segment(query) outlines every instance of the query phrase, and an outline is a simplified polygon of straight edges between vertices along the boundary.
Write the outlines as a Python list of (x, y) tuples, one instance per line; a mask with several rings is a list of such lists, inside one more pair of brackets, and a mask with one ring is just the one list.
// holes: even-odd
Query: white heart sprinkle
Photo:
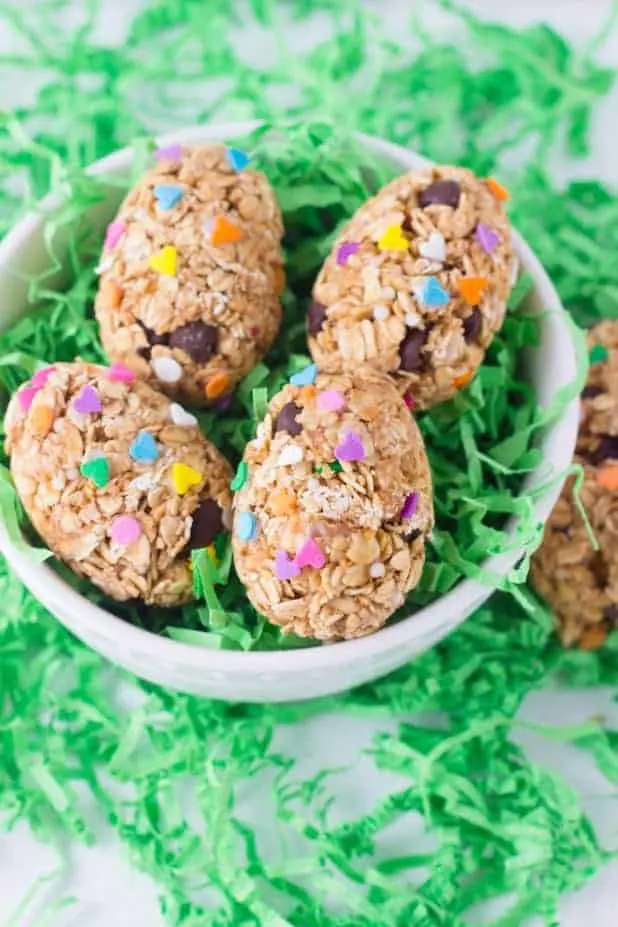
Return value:
[(114, 262), (111, 256), (103, 259), (96, 267), (95, 271), (98, 275), (102, 274), (108, 270), (112, 267)]
[(375, 321), (385, 321), (389, 315), (389, 311), (386, 307), (382, 306), (376, 306), (373, 310), (373, 317)]
[(405, 315), (404, 320), (405, 324), (409, 327), (414, 328), (420, 327), (422, 320), (421, 316), (412, 312), (410, 312)]
[(197, 418), (186, 410), (178, 403), (172, 403), (170, 406), (170, 416), (173, 423), (178, 426), (183, 427), (191, 427), (197, 425)]
[(166, 383), (176, 383), (182, 376), (183, 371), (181, 366), (174, 358), (164, 356), (152, 358), (151, 365), (154, 373), (159, 380)]
[(304, 452), (300, 446), (293, 444), (289, 444), (282, 450), (276, 462), (276, 466), (294, 465), (299, 463), (303, 460)]
[(385, 574), (385, 567), (383, 563), (379, 562), (375, 562), (370, 566), (369, 573), (372, 578), (382, 578)]
[(419, 246), (419, 251), (420, 255), (428, 259), (443, 263), (446, 257), (446, 246), (444, 238), (439, 232), (433, 232), (427, 241), (423, 243)]

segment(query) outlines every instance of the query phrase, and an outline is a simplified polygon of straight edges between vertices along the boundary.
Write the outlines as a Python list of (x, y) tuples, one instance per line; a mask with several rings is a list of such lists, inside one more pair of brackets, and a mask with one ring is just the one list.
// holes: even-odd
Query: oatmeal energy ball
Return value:
[(273, 193), (264, 175), (247, 167), (248, 159), (244, 152), (218, 144), (191, 147), (171, 146), (155, 152), (156, 164), (130, 192), (107, 231), (100, 267), (100, 285), (95, 304), (103, 345), (110, 359), (123, 363), (175, 398), (201, 407), (227, 395), (267, 352), (277, 333), (281, 318), (280, 296), (284, 286), (280, 241), (283, 233), (281, 215)]
[(546, 526), (543, 543), (532, 562), (532, 583), (555, 612), (559, 631), (564, 643), (591, 649), (601, 645), (612, 628), (618, 625), (618, 321), (605, 321), (588, 333), (591, 365), (588, 382), (582, 394), (582, 414), (575, 459), (585, 468), (581, 499), (598, 545), (596, 550), (573, 498), (573, 481), (569, 480)]
[(409, 394), (419, 408), (426, 408), (449, 398), (470, 381), (483, 359), (485, 351), (503, 322), (514, 268), (509, 225), (501, 203), (509, 193), (494, 179), (482, 181), (468, 170), (454, 167), (438, 167), (410, 172), (393, 181), (361, 207), (345, 227), (316, 280), (307, 321), (311, 354), (322, 372), (357, 371), (363, 364), (393, 376), (400, 392)]
[(423, 442), (416, 424), (388, 378), (369, 372), (363, 379), (354, 374), (317, 375), (313, 365), (300, 373), (273, 399), (255, 440), (249, 443), (235, 482), (241, 485), (234, 502), (233, 549), (237, 571), (255, 608), (287, 632), (325, 641), (364, 636), (380, 628), (418, 582), (424, 563), (426, 538), (433, 526), (431, 479)]
[(189, 566), (190, 548), (210, 546), (229, 518), (232, 499), (228, 489), (231, 473), (227, 461), (203, 436), (193, 415), (135, 377), (133, 371), (117, 363), (108, 368), (82, 363), (60, 364), (41, 370), (12, 397), (5, 422), (12, 476), (24, 507), (38, 533), (57, 556), (118, 601), (138, 598), (149, 604), (172, 606), (192, 599), (192, 581)]

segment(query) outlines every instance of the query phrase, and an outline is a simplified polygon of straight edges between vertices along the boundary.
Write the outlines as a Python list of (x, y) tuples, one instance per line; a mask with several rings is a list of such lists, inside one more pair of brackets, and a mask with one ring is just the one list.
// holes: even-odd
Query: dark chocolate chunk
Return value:
[(604, 392), (603, 388), (598, 386), (588, 385), (583, 389), (581, 396), (584, 399), (589, 399), (594, 398)]
[(410, 329), (407, 333), (400, 345), (399, 353), (400, 355), (400, 369), (407, 372), (413, 372), (421, 370), (424, 364), (424, 360), (421, 354), (421, 349), (426, 342), (429, 334), (428, 330)]
[(421, 534), (420, 529), (414, 529), (405, 535), (404, 536), (404, 541), (410, 544), (414, 542)]
[(618, 461), (618, 436), (607, 435), (603, 435), (597, 447), (589, 454), (589, 458), (592, 463), (596, 465), (600, 464), (609, 459), (613, 459)]
[(215, 500), (207, 499), (198, 506), (194, 513), (190, 535), (189, 546), (191, 550), (207, 547), (212, 544), (216, 536), (224, 530), (222, 517), (223, 513), (221, 508)]
[(463, 320), (463, 330), (466, 343), (470, 343), (477, 340), (482, 328), (482, 315), (479, 309), (474, 309), (470, 315)]
[(282, 408), (277, 417), (275, 424), (275, 432), (284, 431), (288, 432), (291, 436), (296, 436), (300, 434), (302, 430), (302, 426), (295, 420), (302, 410), (295, 402), (288, 402)]
[(609, 571), (607, 563), (601, 551), (597, 549), (588, 561), (588, 566), (596, 582), (599, 589), (605, 589), (609, 581)]
[(459, 204), (461, 191), (459, 183), (453, 180), (438, 180), (419, 193), (418, 198), (419, 206), (423, 209), (431, 205), (445, 205), (456, 209)]
[(194, 321), (181, 326), (170, 333), (169, 338), (169, 343), (171, 347), (183, 350), (195, 363), (206, 363), (216, 352), (218, 344), (218, 329), (201, 321)]
[(142, 327), (147, 338), (148, 342), (151, 346), (160, 345), (169, 345), (169, 333), (165, 333), (159, 334), (153, 330), (142, 324)]
[(618, 604), (611, 604), (613, 605), (606, 606), (603, 611), (603, 616), (604, 620), (613, 624), (618, 624)]
[(316, 301), (312, 301), (309, 306), (307, 312), (307, 327), (309, 334), (314, 335), (320, 332), (326, 318), (326, 306)]

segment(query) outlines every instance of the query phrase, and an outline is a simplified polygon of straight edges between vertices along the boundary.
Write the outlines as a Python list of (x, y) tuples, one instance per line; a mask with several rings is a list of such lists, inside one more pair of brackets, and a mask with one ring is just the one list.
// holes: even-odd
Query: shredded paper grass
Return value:
[[(231, 706), (174, 694), (128, 678), (72, 639), (2, 566), (0, 582), (4, 607), (0, 622), (0, 817), (7, 828), (25, 819), (38, 838), (58, 845), (97, 839), (84, 795), (89, 794), (125, 846), (132, 862), (155, 877), (165, 920), (172, 925), (332, 927), (466, 926), (480, 901), (504, 898), (494, 927), (520, 927), (533, 913), (552, 926), (562, 894), (582, 884), (615, 851), (600, 844), (574, 793), (554, 775), (534, 765), (513, 739), (516, 713), (528, 692), (555, 680), (573, 686), (617, 683), (618, 647), (614, 636), (599, 654), (559, 651), (547, 610), (522, 583), (526, 561), (507, 577), (489, 575), (482, 565), (489, 555), (514, 548), (531, 551), (540, 538), (531, 494), (519, 494), (527, 472), (539, 465), (538, 432), (579, 390), (583, 374), (542, 413), (538, 410), (520, 358), (538, 340), (538, 320), (526, 311), (526, 277), (514, 292), (506, 322), (474, 383), (453, 401), (420, 417), (435, 480), (437, 523), (422, 580), (402, 614), (447, 592), (464, 576), (501, 588), (454, 636), (391, 676), (345, 695), (297, 706)], [(143, 4), (118, 49), (101, 45), (95, 6), (84, 3), (82, 23), (68, 27), (62, 0), (25, 9), (0, 2), (0, 18), (19, 38), (14, 50), (0, 57), (0, 86), (9, 87), (18, 68), (39, 88), (0, 115), (0, 230), (6, 231), (23, 210), (51, 188), (60, 202), (46, 221), (50, 270), (63, 269), (62, 285), (50, 273), (28, 280), (34, 311), (0, 335), (0, 390), (3, 400), (40, 365), (62, 359), (104, 360), (91, 308), (102, 228), (91, 228), (84, 215), (101, 197), (101, 181), (84, 173), (86, 163), (135, 141), (134, 177), (148, 161), (152, 134), (207, 120), (259, 118), (278, 132), (258, 131), (243, 142), (272, 182), (285, 215), (288, 282), (283, 333), (270, 355), (244, 382), (227, 414), (201, 413), (201, 425), (236, 465), (272, 393), (307, 362), (303, 318), (312, 282), (339, 226), (394, 170), (372, 158), (352, 136), (356, 130), (383, 136), (434, 157), (505, 177), (513, 193), (512, 217), (547, 266), (576, 322), (585, 325), (618, 312), (618, 198), (594, 180), (558, 189), (546, 167), (559, 144), (575, 157), (588, 154), (588, 130), (595, 102), (613, 86), (614, 74), (594, 63), (595, 43), (579, 53), (544, 25), (518, 32), (478, 21), (444, 2), (452, 21), (433, 35), (417, 17), (406, 37), (386, 36), (369, 8), (349, 0), (330, 14), (331, 3), (256, 0), (242, 7), (216, 0), (189, 2)], [(271, 627), (248, 604), (223, 544), (216, 567), (205, 551), (193, 554), (197, 603), (176, 612), (118, 606), (84, 583), (79, 589), (136, 624), (194, 646), (275, 649), (308, 645)], [(384, 778), (383, 795), (368, 809), (353, 770), (360, 757), (347, 757), (348, 771), (324, 769), (305, 776), (279, 741), (317, 718), (325, 728), (341, 713), (372, 717), (385, 724), (361, 754)], [(586, 750), (609, 781), (618, 781), (618, 734), (598, 722), (545, 733)], [(38, 541), (27, 530), (3, 459), (0, 471), (0, 509), (13, 539), (32, 552)], [(316, 16), (329, 24), (329, 39), (300, 55), (285, 41)], [(260, 64), (239, 50), (249, 22), (262, 29), (268, 53)], [(251, 784), (269, 808), (260, 823), (253, 823), (245, 801)], [(340, 810), (341, 776), (359, 797), (357, 813)], [(117, 698), (121, 679), (127, 704)]]

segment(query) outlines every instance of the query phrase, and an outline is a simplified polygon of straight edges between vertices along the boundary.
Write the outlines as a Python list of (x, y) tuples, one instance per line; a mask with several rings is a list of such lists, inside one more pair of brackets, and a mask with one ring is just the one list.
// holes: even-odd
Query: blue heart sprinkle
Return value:
[(156, 441), (150, 433), (146, 431), (140, 431), (130, 446), (129, 452), (132, 459), (138, 462), (154, 462), (158, 457), (158, 449)]
[(240, 540), (247, 541), (253, 540), (256, 536), (257, 532), (257, 523), (254, 515), (250, 512), (243, 512), (238, 515), (236, 530), (237, 535)]
[(175, 185), (158, 185), (154, 187), (154, 195), (157, 201), (158, 206), (165, 210), (171, 209), (181, 198), (184, 192), (182, 187)]
[(441, 285), (437, 278), (433, 277), (429, 277), (426, 282), (422, 295), (422, 300), (425, 305), (436, 307), (446, 305), (450, 300), (450, 295)]
[(240, 171), (246, 167), (250, 161), (250, 156), (238, 148), (230, 147), (226, 147), (226, 158), (231, 168), (236, 171)]
[(312, 385), (316, 378), (318, 371), (317, 364), (311, 364), (305, 368), (290, 377), (290, 383), (297, 386), (301, 386)]

